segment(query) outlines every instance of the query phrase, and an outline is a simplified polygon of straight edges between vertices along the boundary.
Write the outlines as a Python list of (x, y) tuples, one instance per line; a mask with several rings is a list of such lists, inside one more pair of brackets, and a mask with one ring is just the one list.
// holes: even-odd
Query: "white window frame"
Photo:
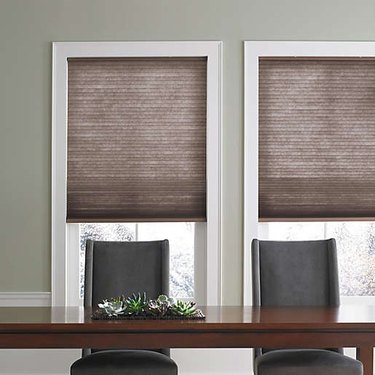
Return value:
[[(243, 255), (244, 265), (243, 305), (251, 305), (252, 298), (251, 283), (251, 258), (250, 254), (251, 240), (258, 236), (258, 63), (260, 57), (278, 57), (282, 56), (321, 57), (375, 57), (375, 42), (302, 42), (244, 41), (244, 77), (245, 81), (244, 94), (245, 109), (244, 124), (244, 251)], [(344, 302), (368, 299), (370, 297), (346, 297)]]
[(78, 304), (78, 271), (79, 264), (78, 225), (66, 224), (67, 138), (67, 59), (73, 57), (207, 57), (207, 214), (206, 237), (206, 251), (201, 261), (195, 265), (195, 272), (203, 285), (200, 289), (196, 301), (210, 305), (219, 305), (221, 301), (221, 138), (222, 42), (216, 41), (182, 42), (53, 42), (52, 126), (52, 249), (51, 280), (52, 306), (69, 306)]

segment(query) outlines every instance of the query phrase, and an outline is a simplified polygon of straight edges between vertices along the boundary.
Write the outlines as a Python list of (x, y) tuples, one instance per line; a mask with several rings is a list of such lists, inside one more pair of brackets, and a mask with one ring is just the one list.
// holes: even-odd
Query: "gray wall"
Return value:
[(223, 303), (228, 304), (241, 304), (242, 268), (243, 138), (243, 40), (375, 40), (375, 0), (112, 0), (0, 0), (0, 238), (0, 292), (31, 291), (50, 291), (50, 215), (51, 197), (50, 193), (51, 135), (51, 41), (174, 40), (220, 40), (224, 41), (223, 146), (223, 221)]

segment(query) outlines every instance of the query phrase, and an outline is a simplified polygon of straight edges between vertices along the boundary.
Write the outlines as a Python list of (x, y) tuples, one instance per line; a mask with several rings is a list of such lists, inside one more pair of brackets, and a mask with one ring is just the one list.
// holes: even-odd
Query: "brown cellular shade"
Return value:
[(68, 142), (67, 183), (67, 222), (202, 221), (206, 220), (206, 94), (207, 58), (157, 58), (73, 58), (68, 60)]
[(375, 218), (375, 60), (363, 58), (338, 59), (330, 58), (260, 58), (259, 65), (259, 216), (262, 221), (270, 220), (349, 219), (358, 219)]

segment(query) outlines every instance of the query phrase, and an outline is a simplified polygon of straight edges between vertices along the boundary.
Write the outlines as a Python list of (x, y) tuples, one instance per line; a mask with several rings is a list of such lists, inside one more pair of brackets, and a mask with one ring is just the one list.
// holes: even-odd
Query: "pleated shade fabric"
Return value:
[(375, 218), (375, 60), (370, 58), (277, 58), (265, 57), (259, 59), (259, 218), (263, 221), (294, 220), (353, 220)]
[(171, 221), (206, 221), (206, 113), (207, 59), (203, 57), (145, 57), (141, 58), (73, 58), (68, 60), (68, 146), (67, 169), (67, 222), (124, 222)]

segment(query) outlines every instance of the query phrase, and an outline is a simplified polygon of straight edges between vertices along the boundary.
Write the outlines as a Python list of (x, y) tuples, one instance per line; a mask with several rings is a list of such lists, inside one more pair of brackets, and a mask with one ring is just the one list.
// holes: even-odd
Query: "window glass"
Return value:
[(170, 246), (170, 296), (176, 298), (194, 298), (194, 223), (190, 222), (182, 222), (180, 223), (141, 223), (137, 224), (133, 223), (91, 223), (79, 224), (80, 228), (80, 296), (83, 297), (84, 285), (84, 264), (85, 244), (87, 239), (111, 241), (133, 241), (137, 240), (141, 241), (158, 240), (168, 239)]
[(270, 222), (270, 223), (259, 223), (259, 236), (261, 239), (276, 240), (313, 240), (327, 238), (335, 238), (337, 245), (340, 285), (340, 293), (344, 296), (375, 296), (375, 222)]

